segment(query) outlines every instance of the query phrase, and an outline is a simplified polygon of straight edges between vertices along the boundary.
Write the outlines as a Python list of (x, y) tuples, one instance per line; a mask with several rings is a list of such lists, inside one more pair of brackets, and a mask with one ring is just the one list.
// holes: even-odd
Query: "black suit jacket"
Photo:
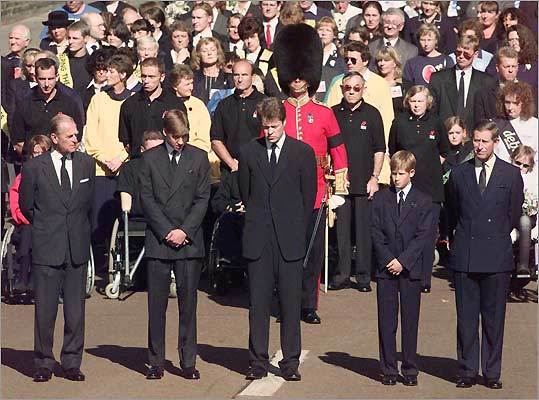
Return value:
[(450, 212), (451, 229), (456, 227), (453, 243), (451, 243), (450, 266), (454, 271), (489, 273), (506, 272), (514, 269), (513, 254), (510, 232), (517, 227), (522, 214), (523, 194), (523, 182), (519, 169), (497, 158), (485, 192), (481, 196), (475, 171), (475, 159), (468, 161), (453, 168), (448, 183), (448, 208)]
[(70, 247), (72, 261), (76, 264), (82, 264), (88, 261), (90, 256), (90, 214), (93, 195), (95, 176), (95, 162), (93, 158), (81, 152), (74, 152), (72, 156), (72, 167), (73, 171), (72, 186), (72, 193), (69, 199), (63, 195), (50, 153), (46, 153), (26, 162), (23, 167), (19, 203), (22, 212), (32, 225), (32, 262), (35, 264), (56, 266), (64, 263), (66, 255), (67, 246)]
[[(438, 115), (441, 121), (445, 121), (450, 116), (458, 115), (457, 112), (458, 95), (456, 79), (456, 67), (436, 72), (431, 76), (429, 86), (435, 99), (435, 111)], [(475, 120), (473, 111), (474, 109), (474, 101), (480, 89), (492, 84), (495, 79), (483, 72), (473, 69), (467, 96), (466, 104), (464, 112), (461, 116), (465, 121), (468, 130), (471, 131)]]
[(497, 114), (496, 107), (496, 100), (497, 92), (500, 86), (499, 80), (495, 80), (492, 84), (486, 86), (479, 89), (475, 97), (473, 106), (474, 118), (474, 124), (483, 119), (495, 118)]
[(306, 250), (306, 229), (316, 196), (316, 162), (314, 152), (310, 146), (290, 137), (286, 137), (272, 178), (265, 139), (261, 138), (252, 141), (242, 147), (239, 163), (239, 185), (241, 198), (246, 208), (245, 222), (243, 236), (243, 254), (245, 258), (255, 260), (261, 257), (268, 236), (274, 227), (281, 253), (285, 261), (296, 261), (304, 257)]
[[(142, 160), (140, 174), (141, 198), (142, 207), (147, 223), (145, 242), (145, 257), (169, 260), (192, 258), (202, 258), (205, 254), (203, 236), (200, 226), (207, 210), (210, 192), (209, 178), (209, 164), (206, 152), (188, 144), (182, 149), (179, 164), (173, 176), (170, 173), (170, 161), (166, 146), (163, 144), (142, 154)], [(179, 248), (169, 246), (164, 239), (170, 231), (177, 228), (183, 230), (187, 235), (189, 243)]]
[(376, 273), (377, 277), (397, 279), (393, 274), (389, 273), (386, 267), (389, 262), (396, 258), (408, 272), (411, 279), (422, 279), (422, 253), (427, 241), (432, 240), (430, 236), (433, 216), (432, 201), (431, 197), (417, 189), (413, 185), (407, 196), (400, 216), (398, 215), (396, 191), (394, 187), (377, 192), (374, 197), (371, 209), (371, 234), (375, 257)]

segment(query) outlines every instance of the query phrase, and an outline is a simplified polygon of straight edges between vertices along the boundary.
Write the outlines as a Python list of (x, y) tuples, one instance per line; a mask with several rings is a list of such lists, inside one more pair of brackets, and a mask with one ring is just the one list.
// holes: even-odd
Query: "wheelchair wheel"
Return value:
[(175, 276), (173, 271), (171, 271), (171, 281), (169, 289), (169, 298), (177, 298), (177, 292), (176, 281)]
[(434, 251), (434, 255), (433, 266), (437, 266), (440, 260), (440, 256), (438, 251), (436, 248)]
[(212, 237), (210, 245), (209, 257), (207, 269), (208, 273), (208, 277), (210, 289), (216, 292), (217, 286), (216, 278), (217, 276), (217, 271), (219, 260), (220, 253), (215, 244), (219, 225), (219, 219), (215, 222), (212, 233)]
[(11, 237), (15, 229), (14, 225), (8, 222), (6, 225), (6, 231), (2, 240), (1, 247), (1, 260), (2, 264), (1, 287), (1, 294), (8, 303), (11, 298), (13, 291), (14, 278), (12, 269), (14, 260), (13, 259), (14, 247), (11, 241)]
[(86, 298), (90, 297), (93, 291), (95, 282), (95, 266), (92, 247), (90, 245), (90, 258), (88, 262), (87, 268), (86, 289)]
[(110, 283), (106, 285), (105, 289), (105, 293), (108, 298), (113, 299), (117, 299), (119, 296), (120, 291), (118, 286), (115, 288), (113, 283)]
[(109, 250), (108, 259), (108, 281), (112, 283), (114, 278), (115, 270), (115, 264), (114, 266), (115, 258), (115, 254), (117, 243), (117, 235), (118, 233), (120, 220), (117, 218), (114, 223), (111, 235)]

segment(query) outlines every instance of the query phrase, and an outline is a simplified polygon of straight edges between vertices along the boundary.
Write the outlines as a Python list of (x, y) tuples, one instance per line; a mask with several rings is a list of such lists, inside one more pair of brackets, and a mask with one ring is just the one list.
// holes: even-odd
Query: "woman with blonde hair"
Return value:
[(417, 166), (412, 182), (418, 189), (430, 195), (433, 202), (433, 223), (431, 227), (432, 238), (424, 249), (422, 265), (423, 275), (422, 289), (425, 294), (430, 292), (434, 254), (441, 204), (444, 200), (444, 193), (442, 165), (449, 150), (449, 143), (447, 134), (443, 130), (441, 122), (434, 112), (431, 112), (434, 102), (433, 96), (427, 87), (420, 85), (415, 85), (408, 90), (404, 99), (404, 105), (405, 111), (396, 115), (390, 131), (388, 149), (391, 156), (400, 150), (406, 150), (413, 153), (417, 161)]
[(376, 55), (375, 59), (378, 73), (387, 81), (390, 87), (392, 96), (393, 108), (395, 115), (400, 112), (404, 111), (403, 100), (405, 93), (405, 89), (402, 78), (402, 64), (399, 56), (396, 50), (392, 47), (382, 47)]
[(220, 89), (229, 89), (233, 87), (233, 82), (232, 75), (224, 72), (225, 62), (225, 57), (220, 41), (214, 38), (201, 38), (198, 42), (192, 54), (191, 60), (191, 64), (194, 74), (194, 84), (193, 95), (201, 100), (207, 105), (213, 94)]

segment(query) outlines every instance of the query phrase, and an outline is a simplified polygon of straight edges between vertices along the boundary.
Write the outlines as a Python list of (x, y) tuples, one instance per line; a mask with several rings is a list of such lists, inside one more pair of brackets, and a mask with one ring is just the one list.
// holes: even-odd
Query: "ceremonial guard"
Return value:
[(305, 260), (303, 275), (302, 312), (302, 321), (309, 323), (319, 324), (321, 321), (316, 312), (318, 300), (318, 281), (324, 258), (325, 203), (327, 199), (326, 192), (326, 173), (329, 168), (327, 155), (330, 154), (334, 169), (337, 194), (346, 192), (348, 163), (345, 147), (335, 115), (330, 108), (314, 100), (320, 81), (323, 52), (322, 44), (315, 30), (306, 24), (285, 26), (276, 39), (274, 56), (278, 74), (279, 86), (288, 97), (284, 102), (286, 113), (286, 124), (285, 131), (287, 135), (309, 144), (314, 150), (317, 163), (317, 195), (307, 232), (308, 255)]

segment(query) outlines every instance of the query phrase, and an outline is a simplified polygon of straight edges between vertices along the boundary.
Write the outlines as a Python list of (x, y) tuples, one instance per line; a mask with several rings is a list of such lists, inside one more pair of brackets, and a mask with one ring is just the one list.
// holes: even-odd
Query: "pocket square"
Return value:
[(85, 179), (81, 179), (79, 183), (85, 183), (89, 181), (91, 179), (87, 178), (83, 178)]

